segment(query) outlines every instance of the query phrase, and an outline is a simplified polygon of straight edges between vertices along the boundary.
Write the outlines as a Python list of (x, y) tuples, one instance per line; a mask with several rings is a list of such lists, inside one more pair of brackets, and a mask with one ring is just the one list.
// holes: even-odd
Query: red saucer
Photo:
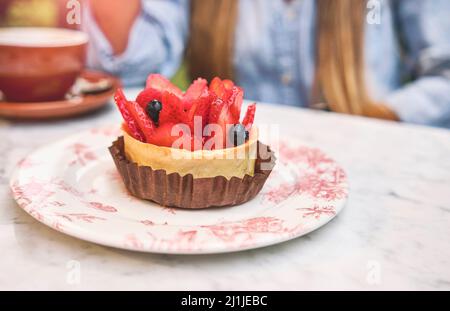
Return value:
[(109, 100), (113, 95), (116, 89), (121, 86), (119, 79), (106, 73), (95, 71), (85, 70), (81, 75), (82, 78), (94, 83), (102, 79), (108, 79), (110, 83), (111, 87), (104, 91), (93, 94), (84, 94), (68, 99), (58, 101), (44, 102), (29, 102), (25, 103), (17, 102), (0, 101), (0, 117), (15, 119), (22, 119), (37, 120), (68, 117), (79, 115), (99, 108), (107, 104)]

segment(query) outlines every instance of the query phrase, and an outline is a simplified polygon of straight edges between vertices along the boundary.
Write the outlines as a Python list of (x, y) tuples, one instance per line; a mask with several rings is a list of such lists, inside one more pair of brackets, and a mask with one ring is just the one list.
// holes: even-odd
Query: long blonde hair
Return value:
[[(317, 12), (316, 67), (312, 99), (316, 101), (324, 101), (332, 111), (360, 115), (370, 115), (370, 107), (374, 106), (368, 94), (365, 78), (364, 63), (364, 37), (366, 4), (366, 0), (316, 0)], [(196, 0), (191, 0), (191, 14), (190, 37), (187, 53), (191, 77), (201, 76), (210, 79), (216, 75), (226, 78), (233, 78), (234, 72), (232, 63), (234, 47), (234, 35), (238, 10), (238, 0), (216, 0), (212, 1)]]

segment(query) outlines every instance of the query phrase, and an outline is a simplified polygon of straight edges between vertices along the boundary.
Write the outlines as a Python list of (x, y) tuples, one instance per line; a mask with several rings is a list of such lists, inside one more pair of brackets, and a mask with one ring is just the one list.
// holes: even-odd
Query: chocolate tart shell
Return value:
[[(191, 209), (200, 209), (212, 207), (231, 206), (244, 203), (252, 199), (259, 193), (270, 174), (275, 164), (275, 157), (270, 148), (258, 141), (258, 157), (255, 162), (255, 171), (254, 176), (246, 175), (242, 178), (233, 177), (229, 180), (222, 176), (207, 178), (195, 178), (190, 174), (183, 176), (177, 173), (166, 174), (165, 170), (154, 170), (149, 166), (141, 166), (128, 160), (125, 155), (123, 137), (119, 137), (109, 148), (111, 155), (128, 191), (133, 195), (139, 198), (153, 201), (163, 206)], [(264, 163), (264, 169), (261, 168)]]

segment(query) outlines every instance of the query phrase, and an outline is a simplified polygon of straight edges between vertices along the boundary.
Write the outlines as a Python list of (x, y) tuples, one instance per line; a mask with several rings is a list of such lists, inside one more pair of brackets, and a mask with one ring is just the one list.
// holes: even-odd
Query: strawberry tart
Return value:
[(160, 74), (152, 74), (148, 77), (145, 89), (133, 101), (126, 98), (120, 88), (116, 91), (115, 102), (123, 118), (122, 129), (123, 135), (116, 140), (110, 148), (112, 157), (128, 191), (136, 197), (153, 201), (161, 205), (185, 208), (202, 208), (237, 205), (248, 201), (259, 193), (268, 177), (275, 163), (275, 157), (269, 147), (258, 141), (258, 130), (253, 124), (257, 104), (250, 104), (241, 122), (241, 108), (243, 100), (243, 90), (230, 80), (222, 80), (216, 77), (209, 83), (204, 79), (196, 79), (184, 93)]

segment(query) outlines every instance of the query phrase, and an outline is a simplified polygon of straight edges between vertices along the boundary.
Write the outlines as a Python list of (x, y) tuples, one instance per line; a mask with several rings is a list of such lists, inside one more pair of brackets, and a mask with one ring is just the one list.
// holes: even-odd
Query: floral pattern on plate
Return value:
[(277, 153), (277, 164), (262, 191), (256, 198), (240, 206), (199, 210), (187, 210), (163, 207), (148, 201), (140, 200), (128, 194), (116, 170), (107, 148), (120, 133), (120, 128), (112, 126), (89, 130), (48, 145), (37, 150), (19, 162), (10, 183), (13, 195), (20, 207), (39, 221), (61, 232), (81, 239), (108, 246), (146, 252), (182, 254), (218, 253), (236, 251), (272, 245), (304, 235), (324, 225), (338, 214), (343, 207), (348, 195), (347, 175), (336, 162), (318, 149), (304, 146), (294, 141), (281, 140)]

